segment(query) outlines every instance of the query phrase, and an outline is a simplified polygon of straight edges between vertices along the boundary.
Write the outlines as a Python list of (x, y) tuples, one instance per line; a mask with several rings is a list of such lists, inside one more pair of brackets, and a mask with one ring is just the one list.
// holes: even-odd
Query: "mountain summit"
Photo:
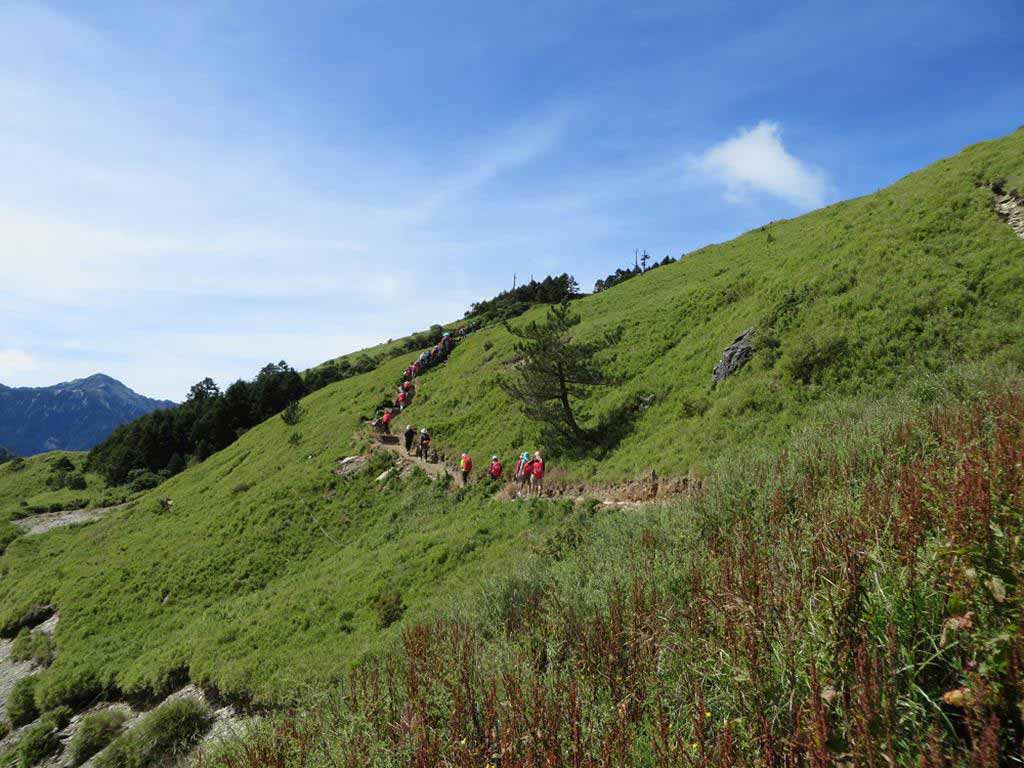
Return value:
[(154, 410), (173, 406), (171, 401), (151, 399), (137, 393), (112, 377), (98, 373), (88, 377), (39, 388), (11, 388), (0, 384), (0, 444), (20, 455), (30, 455), (52, 450), (86, 450), (104, 438), (118, 426)]

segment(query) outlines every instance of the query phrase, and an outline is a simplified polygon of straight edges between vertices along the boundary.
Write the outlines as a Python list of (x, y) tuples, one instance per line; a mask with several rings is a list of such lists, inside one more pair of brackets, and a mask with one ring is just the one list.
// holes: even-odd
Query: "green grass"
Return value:
[[(705, 247), (670, 265), (573, 304), (583, 317), (578, 334), (589, 339), (620, 323), (626, 329), (614, 365), (625, 384), (599, 394), (582, 408), (592, 423), (638, 395), (655, 395), (655, 404), (640, 415), (630, 432), (613, 449), (597, 457), (549, 462), (549, 466), (564, 465), (573, 475), (618, 481), (652, 468), (663, 474), (683, 475), (751, 440), (775, 445), (818, 404), (830, 398), (871, 398), (900, 387), (907, 375), (940, 371), (961, 361), (1024, 361), (1024, 243), (993, 213), (991, 191), (975, 184), (1005, 179), (1008, 187), (1024, 187), (1024, 129), (997, 141), (976, 145), (876, 193), (769, 226), (774, 242), (758, 229), (724, 244)], [(537, 428), (520, 418), (494, 383), (507, 372), (512, 340), (502, 328), (478, 332), (455, 351), (446, 367), (424, 379), (422, 390), (406, 418), (433, 427), (437, 444), (453, 452), (508, 456), (537, 445)], [(709, 387), (712, 369), (731, 340), (749, 326), (760, 329), (762, 343), (751, 364), (714, 390)], [(540, 308), (524, 316), (523, 321), (541, 317)]]
[(39, 666), (48, 666), (52, 661), (55, 654), (55, 643), (48, 634), (23, 628), (15, 639), (10, 652), (11, 659), (15, 661), (30, 661)]
[(1024, 651), (1019, 609), (1024, 579), (1019, 537), (1024, 530), (1024, 383), (1018, 371), (977, 369), (962, 377), (923, 381), (936, 405), (923, 409), (914, 397), (889, 397), (865, 409), (830, 408), (791, 435), (783, 452), (749, 447), (717, 461), (704, 492), (666, 505), (608, 514), (580, 504), (569, 526), (517, 571), (494, 573), (463, 606), (408, 626), (401, 642), (366, 663), (306, 712), (278, 712), (237, 740), (198, 756), (198, 768), (454, 765), (528, 768), (538, 765), (706, 766), (824, 765), (1011, 765), (1020, 753), (1020, 709), (1024, 704), (1017, 661)]
[(107, 710), (89, 714), (83, 718), (68, 745), (69, 755), (72, 765), (77, 766), (81, 765), (108, 745), (118, 736), (127, 718), (127, 714), (120, 710)]
[[(124, 489), (110, 489), (98, 475), (83, 471), (86, 456), (84, 452), (55, 451), (30, 457), (21, 462), (10, 462), (0, 465), (0, 523), (40, 512), (100, 506), (120, 502), (127, 494)], [(66, 457), (85, 478), (86, 489), (63, 488), (54, 490), (47, 486), (47, 482), (53, 475), (53, 464)], [(0, 545), (3, 541), (3, 530), (0, 526)]]
[[(167, 692), (187, 678), (239, 697), (283, 704), (342, 677), (358, 659), (395, 641), (404, 627), (451, 604), (496, 573), (511, 572), (532, 557), (546, 557), (577, 534), (576, 511), (570, 503), (493, 501), (482, 488), (444, 495), (426, 477), (376, 484), (374, 471), (341, 483), (331, 474), (337, 459), (366, 447), (360, 423), (392, 388), (413, 354), (388, 357), (375, 371), (330, 385), (303, 399), (303, 419), (293, 427), (274, 417), (246, 433), (236, 443), (93, 525), (13, 540), (0, 560), (0, 629), (11, 635), (30, 606), (49, 603), (59, 609), (58, 657), (39, 677), (38, 703), (43, 707), (80, 702), (108, 689), (146, 695)], [(679, 262), (572, 304), (581, 315), (580, 336), (589, 337), (621, 323), (626, 331), (612, 365), (624, 382), (581, 405), (584, 418), (592, 423), (649, 394), (656, 398), (601, 455), (549, 458), (549, 475), (618, 482), (655, 469), (662, 475), (701, 474), (738, 450), (780, 447), (795, 428), (838, 402), (853, 410), (895, 389), (927, 400), (930, 380), (966, 363), (1024, 364), (1024, 244), (993, 214), (990, 192), (976, 184), (1004, 180), (1008, 186), (1024, 186), (1024, 130), (971, 148), (872, 195), (771, 225), (772, 243), (762, 230), (691, 254)], [(478, 459), (537, 447), (538, 428), (520, 418), (495, 383), (508, 369), (512, 339), (497, 326), (473, 334), (454, 351), (448, 363), (422, 377), (416, 401), (399, 422), (431, 427), (437, 445), (452, 456), (468, 449)], [(22, 500), (45, 499), (45, 458), (36, 458), (14, 479), (0, 467), (0, 508), (16, 513)], [(760, 348), (749, 366), (712, 391), (711, 368), (736, 334), (751, 325), (759, 329)]]
[(7, 712), (9, 720), (14, 727), (19, 727), (31, 722), (40, 714), (35, 698), (36, 685), (38, 681), (38, 676), (30, 676), (21, 679), (12, 687), (7, 703)]
[(209, 727), (211, 718), (208, 707), (204, 704), (190, 699), (180, 699), (163, 704), (145, 716), (137, 725), (113, 740), (95, 759), (96, 768), (145, 768), (163, 759), (173, 759), (186, 754), (199, 740)]

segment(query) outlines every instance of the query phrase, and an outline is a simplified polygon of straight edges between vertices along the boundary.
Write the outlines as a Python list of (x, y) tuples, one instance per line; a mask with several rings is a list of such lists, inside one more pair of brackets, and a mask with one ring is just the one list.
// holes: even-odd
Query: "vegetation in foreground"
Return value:
[(192, 699), (184, 698), (165, 703), (150, 712), (135, 726), (113, 740), (94, 760), (96, 768), (145, 768), (163, 760), (173, 764), (174, 760), (188, 754), (209, 727), (212, 718), (207, 705)]
[(205, 768), (247, 768), (251, 766), (527, 766), (860, 765), (989, 766), (1016, 761), (1024, 744), (1022, 670), (1024, 639), (1020, 616), (1024, 511), (1024, 391), (1018, 378), (1010, 386), (990, 385), (983, 394), (912, 417), (891, 403), (856, 423), (838, 419), (776, 456), (746, 457), (719, 468), (705, 489), (685, 504), (628, 515), (600, 516), (583, 507), (549, 553), (515, 575), (493, 581), (475, 605), (405, 627), (396, 649), (358, 666), (334, 696), (305, 714), (271, 718), (242, 741), (210, 751), (199, 762)]
[(72, 765), (77, 766), (81, 765), (103, 749), (118, 736), (128, 716), (125, 711), (112, 709), (103, 711), (94, 712), (85, 716), (77, 729), (68, 746), (68, 752)]

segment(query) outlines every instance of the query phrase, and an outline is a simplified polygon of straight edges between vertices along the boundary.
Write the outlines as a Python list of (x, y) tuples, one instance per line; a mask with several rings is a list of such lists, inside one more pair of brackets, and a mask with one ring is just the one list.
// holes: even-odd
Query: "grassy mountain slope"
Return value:
[[(87, 454), (80, 452), (54, 451), (27, 458), (20, 462), (0, 464), (0, 520), (7, 520), (28, 515), (35, 511), (46, 511), (99, 506), (106, 502), (118, 499), (125, 494), (116, 489), (108, 489), (98, 475), (83, 470)], [(54, 464), (62, 458), (67, 458), (81, 474), (87, 484), (85, 489), (64, 488), (52, 489), (47, 483), (54, 473)]]
[[(587, 408), (598, 418), (637, 395), (656, 395), (655, 405), (643, 413), (631, 431), (607, 456), (568, 463), (571, 471), (602, 480), (629, 478), (648, 468), (679, 475), (748, 440), (778, 440), (824, 398), (874, 395), (898, 388), (909, 372), (936, 372), (959, 360), (1024, 360), (1024, 243), (994, 214), (992, 192), (978, 184), (1004, 180), (1008, 188), (1024, 186), (1024, 128), (1003, 139), (974, 146), (870, 196), (838, 204), (687, 255), (682, 260), (577, 303), (583, 336), (596, 335), (621, 322), (627, 330), (616, 352), (616, 367), (627, 383), (598, 396)], [(447, 368), (426, 380), (409, 417), (432, 426), (439, 442), (453, 450), (506, 454), (535, 445), (536, 431), (517, 417), (493, 383), (506, 372), (512, 341), (501, 328), (478, 333), (454, 354)], [(709, 377), (724, 348), (748, 326), (760, 329), (762, 348), (747, 367), (712, 391)]]
[[(446, 495), (424, 477), (377, 484), (374, 471), (340, 482), (331, 474), (337, 459), (364, 447), (359, 423), (390, 390), (412, 355), (391, 357), (374, 371), (326, 387), (303, 400), (304, 419), (294, 428), (275, 417), (244, 434), (236, 443), (92, 526), (16, 540), (0, 561), (0, 627), (9, 633), (32, 604), (51, 603), (61, 611), (56, 662), (43, 676), (38, 693), (45, 705), (88, 698), (105, 685), (139, 693), (163, 690), (185, 674), (233, 694), (277, 701), (291, 698), (304, 685), (338, 677), (359, 655), (395, 638), (397, 625), (381, 630), (382, 607), (400, 597), (409, 618), (424, 615), (531, 556), (546, 557), (575, 527), (571, 503), (493, 501), (482, 486)], [(906, 178), (887, 190), (794, 219), (758, 230), (576, 303), (583, 337), (621, 323), (627, 330), (613, 361), (625, 383), (595, 396), (583, 409), (596, 420), (644, 394), (657, 396), (616, 445), (600, 456), (552, 461), (556, 470), (601, 481), (629, 478), (651, 468), (673, 475), (703, 469), (747, 444), (780, 445), (789, 429), (834, 397), (857, 403), (962, 362), (1024, 362), (1024, 244), (993, 214), (991, 192), (977, 184), (1004, 180), (1008, 187), (1024, 186), (1024, 130), (977, 147)], [(469, 449), (478, 457), (535, 447), (536, 428), (524, 422), (494, 384), (510, 364), (511, 338), (502, 328), (472, 333), (443, 367), (422, 377), (419, 396), (403, 421), (431, 427), (440, 446), (452, 452)], [(757, 326), (760, 348), (749, 366), (714, 390), (709, 387), (710, 370), (738, 331)]]

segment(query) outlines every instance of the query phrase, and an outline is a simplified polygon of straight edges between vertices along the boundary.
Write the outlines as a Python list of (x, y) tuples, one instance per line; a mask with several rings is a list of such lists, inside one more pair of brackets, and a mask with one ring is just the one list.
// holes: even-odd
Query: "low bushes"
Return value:
[(19, 727), (31, 722), (38, 716), (39, 712), (35, 702), (35, 693), (37, 678), (33, 676), (18, 681), (13, 687), (10, 693), (7, 704), (8, 717), (14, 727)]
[(105, 750), (98, 754), (95, 761), (97, 768), (142, 768), (152, 764), (161, 757), (181, 755), (190, 750), (207, 730), (211, 722), (209, 710), (205, 704), (191, 699), (179, 699), (160, 706), (147, 715), (138, 725), (114, 739)]
[(64, 706), (42, 716), (37, 724), (27, 731), (21, 738), (18, 744), (17, 752), (19, 768), (30, 768), (40, 763), (47, 758), (59, 752), (61, 745), (58, 733), (70, 721), (71, 711)]
[(29, 661), (41, 666), (47, 666), (52, 662), (55, 655), (55, 645), (53, 640), (48, 634), (41, 632), (33, 632), (27, 628), (23, 628), (19, 633), (12, 646), (11, 657), (15, 661)]
[(81, 765), (108, 745), (118, 736), (127, 718), (127, 714), (120, 710), (107, 710), (90, 714), (84, 717), (69, 745), (69, 753), (73, 766)]

